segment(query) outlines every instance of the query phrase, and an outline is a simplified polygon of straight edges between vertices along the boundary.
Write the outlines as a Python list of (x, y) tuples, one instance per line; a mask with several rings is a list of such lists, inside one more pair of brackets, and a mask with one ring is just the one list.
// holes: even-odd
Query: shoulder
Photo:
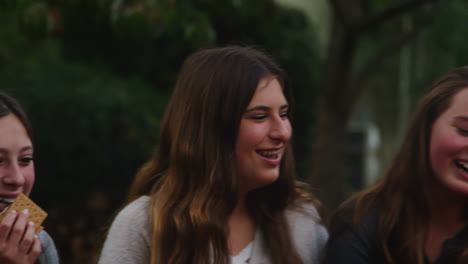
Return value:
[(316, 207), (310, 202), (299, 202), (287, 209), (285, 214), (288, 222), (291, 233), (291, 237), (294, 242), (298, 252), (305, 261), (305, 263), (317, 263), (321, 253), (328, 239), (328, 232), (324, 225)]
[(113, 222), (111, 226), (111, 231), (124, 230), (133, 230), (131, 231), (145, 230), (150, 224), (150, 216), (149, 214), (151, 199), (149, 196), (143, 196), (130, 203), (126, 206), (118, 213)]
[(151, 218), (149, 212), (150, 210), (151, 198), (147, 196), (142, 196), (125, 207), (119, 212), (113, 221), (104, 244), (99, 263), (115, 263), (123, 261), (126, 263), (144, 263), (148, 261), (151, 245), (151, 235), (152, 231)]
[(44, 230), (38, 233), (38, 238), (40, 239), (43, 250), (44, 249), (54, 248), (55, 250), (55, 246), (53, 240), (48, 233)]
[(286, 219), (293, 230), (307, 229), (308, 230), (325, 230), (323, 222), (321, 217), (317, 209), (313, 203), (301, 201), (302, 202), (297, 202), (293, 205), (288, 208), (285, 212)]
[(380, 252), (378, 246), (376, 235), (377, 223), (377, 212), (373, 209), (366, 210), (358, 222), (354, 222), (355, 206), (354, 202), (350, 202), (339, 208), (332, 217), (330, 227), (330, 237), (325, 252), (325, 264), (348, 263), (381, 263)]
[(313, 203), (308, 201), (298, 201), (288, 207), (286, 211), (286, 216), (288, 220), (305, 221), (311, 221), (317, 223), (321, 223), (322, 221), (317, 209)]
[(297, 227), (305, 226), (309, 229), (311, 226), (320, 228), (324, 226), (322, 219), (317, 209), (313, 203), (308, 201), (299, 201), (288, 207), (285, 212), (285, 215), (289, 224), (293, 227), (293, 225)]
[(360, 218), (358, 222), (354, 222), (354, 218), (356, 211), (355, 201), (350, 201), (342, 205), (333, 215), (331, 219), (330, 230), (330, 234), (334, 237), (345, 231), (350, 231), (354, 232), (358, 234), (362, 237), (372, 238), (376, 232), (377, 226), (377, 211), (371, 208), (364, 211)]
[(59, 263), (59, 259), (56, 247), (53, 240), (48, 233), (44, 230), (38, 234), (38, 238), (39, 238), (41, 242), (42, 252), (38, 259), (38, 263), (45, 263), (52, 264)]
[[(117, 232), (125, 235), (131, 232), (141, 232), (146, 233), (147, 229), (150, 225), (150, 216), (149, 214), (151, 199), (149, 196), (143, 196), (130, 203), (121, 210), (117, 215), (114, 220), (112, 224), (109, 232)], [(124, 231), (129, 230), (131, 231)]]
[(124, 207), (117, 215), (115, 219), (116, 220), (132, 220), (143, 221), (148, 214), (149, 207), (151, 202), (151, 198), (148, 196), (141, 196)]

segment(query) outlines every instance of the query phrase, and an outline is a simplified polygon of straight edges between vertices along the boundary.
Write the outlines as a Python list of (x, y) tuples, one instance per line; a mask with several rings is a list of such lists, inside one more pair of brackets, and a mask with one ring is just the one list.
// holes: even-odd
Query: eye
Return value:
[(265, 119), (267, 115), (265, 114), (255, 114), (255, 115), (248, 117), (251, 119), (256, 120), (260, 120)]
[(20, 165), (25, 166), (29, 165), (34, 159), (32, 158), (34, 157), (29, 156), (27, 157), (23, 157), (19, 159), (19, 161)]
[(266, 115), (256, 115), (252, 117), (250, 117), (252, 118), (250, 119), (259, 120), (266, 118)]
[(0, 158), (0, 165), (3, 165), (5, 163), (5, 159), (1, 157)]
[(285, 119), (288, 118), (289, 118), (289, 112), (287, 111), (283, 111), (285, 112), (281, 112), (280, 115), (280, 116)]
[(468, 129), (465, 129), (460, 127), (456, 127), (457, 130), (460, 134), (468, 136)]

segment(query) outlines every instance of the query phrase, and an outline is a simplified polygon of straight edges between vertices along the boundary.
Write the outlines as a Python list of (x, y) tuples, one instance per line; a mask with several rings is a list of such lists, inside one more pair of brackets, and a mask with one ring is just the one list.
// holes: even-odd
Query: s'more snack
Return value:
[(33, 221), (35, 228), (35, 233), (37, 234), (44, 229), (41, 225), (47, 216), (48, 214), (43, 210), (24, 194), (19, 194), (16, 198), (14, 202), (9, 206), (7, 210), (0, 215), (0, 222), (6, 214), (11, 211), (15, 210), (19, 213), (25, 209), (29, 209), (29, 214), (28, 221)]

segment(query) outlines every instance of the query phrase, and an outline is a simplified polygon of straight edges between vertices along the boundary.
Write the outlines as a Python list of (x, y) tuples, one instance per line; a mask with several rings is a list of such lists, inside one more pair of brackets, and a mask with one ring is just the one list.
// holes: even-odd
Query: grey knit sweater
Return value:
[(42, 251), (37, 261), (40, 264), (60, 264), (59, 259), (56, 247), (52, 239), (46, 231), (42, 231), (37, 235), (41, 242), (42, 250)]
[[(150, 200), (149, 196), (142, 196), (124, 208), (115, 218), (111, 226), (100, 257), (99, 264), (146, 264), (150, 262), (151, 246), (151, 220), (148, 212), (148, 208)], [(315, 208), (312, 204), (306, 204), (299, 210), (288, 210), (286, 214), (290, 227), (294, 244), (300, 256), (305, 264), (314, 264), (319, 263), (319, 259), (323, 248), (328, 238), (328, 233), (322, 224)], [(268, 255), (263, 248), (263, 237), (262, 232), (256, 232), (253, 244), (252, 254), (250, 263), (255, 264), (267, 264), (272, 263)]]

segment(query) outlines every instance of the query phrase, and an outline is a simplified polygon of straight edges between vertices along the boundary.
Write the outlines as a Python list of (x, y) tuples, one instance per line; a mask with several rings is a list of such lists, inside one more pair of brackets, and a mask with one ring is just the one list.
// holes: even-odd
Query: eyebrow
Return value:
[[(264, 106), (257, 106), (250, 108), (245, 111), (245, 113), (246, 113), (258, 110), (266, 111), (270, 110), (270, 107)], [(283, 110), (289, 108), (289, 105), (287, 104), (280, 106), (280, 110)]]
[[(20, 153), (22, 153), (29, 150), (33, 150), (33, 147), (31, 146), (26, 146), (20, 149)], [(5, 148), (0, 148), (0, 153), (9, 153), (9, 150)]]
[(468, 122), (468, 116), (456, 116), (455, 118), (454, 116), (454, 121), (459, 121)]

